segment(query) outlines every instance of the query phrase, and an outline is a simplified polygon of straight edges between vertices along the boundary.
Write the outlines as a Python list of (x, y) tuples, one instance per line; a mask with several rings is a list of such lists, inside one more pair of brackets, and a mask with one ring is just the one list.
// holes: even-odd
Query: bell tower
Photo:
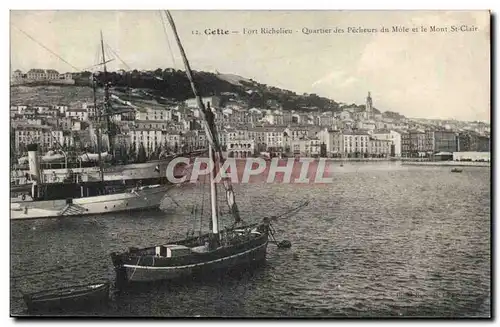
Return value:
[(373, 104), (370, 91), (369, 93), (368, 91), (368, 95), (366, 99), (366, 109), (365, 109), (367, 114), (367, 118), (370, 119), (372, 118), (373, 110)]

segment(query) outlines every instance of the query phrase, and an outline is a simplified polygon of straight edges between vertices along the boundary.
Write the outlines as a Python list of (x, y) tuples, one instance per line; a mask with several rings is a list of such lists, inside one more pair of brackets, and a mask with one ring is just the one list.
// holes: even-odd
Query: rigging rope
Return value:
[(204, 210), (205, 194), (206, 178), (203, 179), (202, 191), (201, 189), (202, 195), (202, 200), (200, 216), (200, 222), (199, 231), (200, 237), (202, 234), (202, 225)]
[[(217, 128), (214, 122), (215, 117), (209, 106), (206, 108), (199, 94), (196, 86), (191, 68), (184, 49), (180, 40), (175, 23), (169, 11), (165, 11), (166, 16), (170, 24), (182, 57), (188, 79), (193, 93), (197, 101), (198, 106), (200, 110), (200, 114), (204, 122), (205, 131), (209, 142), (212, 146), (216, 155), (214, 159), (219, 161), (219, 164), (223, 164), (225, 159), (224, 159), (217, 132)], [(234, 191), (229, 178), (226, 177), (222, 179), (223, 184), (226, 191), (226, 200), (227, 204), (230, 209), (236, 224), (240, 223), (241, 219), (238, 207), (234, 195)]]
[(160, 10), (159, 12), (162, 23), (163, 28), (165, 36), (166, 36), (167, 42), (168, 47), (170, 55), (171, 55), (172, 63), (174, 67), (172, 68), (177, 68), (174, 56), (172, 51), (171, 46), (168, 35), (166, 25), (163, 18), (162, 11)]
[(52, 54), (58, 58), (65, 63), (72, 67), (74, 70), (79, 71), (79, 69), (70, 63), (53, 51), (41, 43), (24, 31), (18, 27), (11, 23), (12, 27), (13, 26), (26, 36), (39, 45)]
[(118, 54), (109, 44), (105, 44), (108, 50), (111, 51), (112, 54), (118, 58), (118, 59), (128, 70), (132, 70), (132, 68), (123, 60), (121, 58)]

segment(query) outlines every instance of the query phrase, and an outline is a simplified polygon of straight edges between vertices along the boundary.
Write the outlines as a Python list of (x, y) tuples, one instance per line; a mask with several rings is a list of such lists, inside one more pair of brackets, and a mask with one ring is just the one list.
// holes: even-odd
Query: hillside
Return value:
[[(260, 83), (234, 74), (225, 74), (194, 71), (194, 77), (200, 92), (202, 96), (233, 94), (250, 108), (254, 107), (270, 109), (276, 109), (281, 106), (284, 110), (316, 111), (340, 111), (345, 107), (333, 100), (313, 94), (301, 94)], [(130, 88), (134, 89), (134, 95), (140, 98), (157, 101), (163, 103), (173, 100), (181, 101), (194, 97), (188, 80), (184, 71), (169, 69), (156, 69), (155, 71), (141, 72), (135, 70), (128, 72), (108, 72), (108, 80), (118, 91), (125, 91)], [(11, 87), (11, 103), (25, 102), (26, 104), (44, 102), (57, 103), (69, 103), (80, 100), (92, 101), (92, 91), (90, 87), (90, 72), (80, 72), (73, 77), (77, 80), (77, 86), (41, 86), (33, 87), (23, 86)], [(352, 104), (348, 106), (364, 110), (364, 105)], [(103, 74), (99, 74), (97, 78), (102, 85)], [(37, 92), (29, 92), (34, 88)]]
[[(11, 104), (16, 105), (43, 105), (66, 104), (70, 104), (79, 101), (93, 101), (93, 93), (91, 87), (81, 86), (14, 86), (10, 88)], [(102, 91), (99, 91), (98, 97), (102, 97), (103, 95)]]
[[(299, 95), (294, 92), (270, 86), (233, 74), (225, 74), (194, 71), (194, 78), (202, 96), (219, 95), (226, 93), (234, 93), (250, 107), (270, 108), (277, 108), (280, 103), (284, 110), (300, 109), (307, 110), (339, 110), (339, 105), (335, 101), (312, 94), (305, 94)], [(109, 74), (108, 78), (115, 87), (127, 87), (143, 89), (147, 89), (153, 97), (174, 99), (179, 101), (194, 97), (184, 71), (167, 69), (164, 70), (158, 69), (151, 72), (140, 72), (136, 70), (122, 74), (114, 72)], [(100, 74), (98, 78), (103, 78)]]

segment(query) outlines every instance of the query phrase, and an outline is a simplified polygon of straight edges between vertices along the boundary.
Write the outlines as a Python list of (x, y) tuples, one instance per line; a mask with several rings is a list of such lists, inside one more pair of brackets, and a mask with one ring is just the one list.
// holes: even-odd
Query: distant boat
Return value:
[(102, 282), (104, 283), (81, 285), (77, 285), (59, 288), (46, 290), (39, 292), (28, 294), (23, 296), (29, 312), (52, 311), (60, 311), (70, 309), (80, 309), (99, 306), (107, 304), (109, 297), (109, 292), (110, 282)]
[(460, 173), (464, 170), (458, 168), (454, 168), (450, 171), (453, 173)]

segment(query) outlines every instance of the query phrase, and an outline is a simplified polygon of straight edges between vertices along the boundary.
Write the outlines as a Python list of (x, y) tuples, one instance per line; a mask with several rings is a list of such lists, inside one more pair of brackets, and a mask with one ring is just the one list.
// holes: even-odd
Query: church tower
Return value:
[(366, 99), (366, 109), (365, 109), (367, 114), (367, 118), (370, 119), (372, 118), (373, 114), (373, 104), (370, 91), (369, 93), (368, 91), (368, 95)]

